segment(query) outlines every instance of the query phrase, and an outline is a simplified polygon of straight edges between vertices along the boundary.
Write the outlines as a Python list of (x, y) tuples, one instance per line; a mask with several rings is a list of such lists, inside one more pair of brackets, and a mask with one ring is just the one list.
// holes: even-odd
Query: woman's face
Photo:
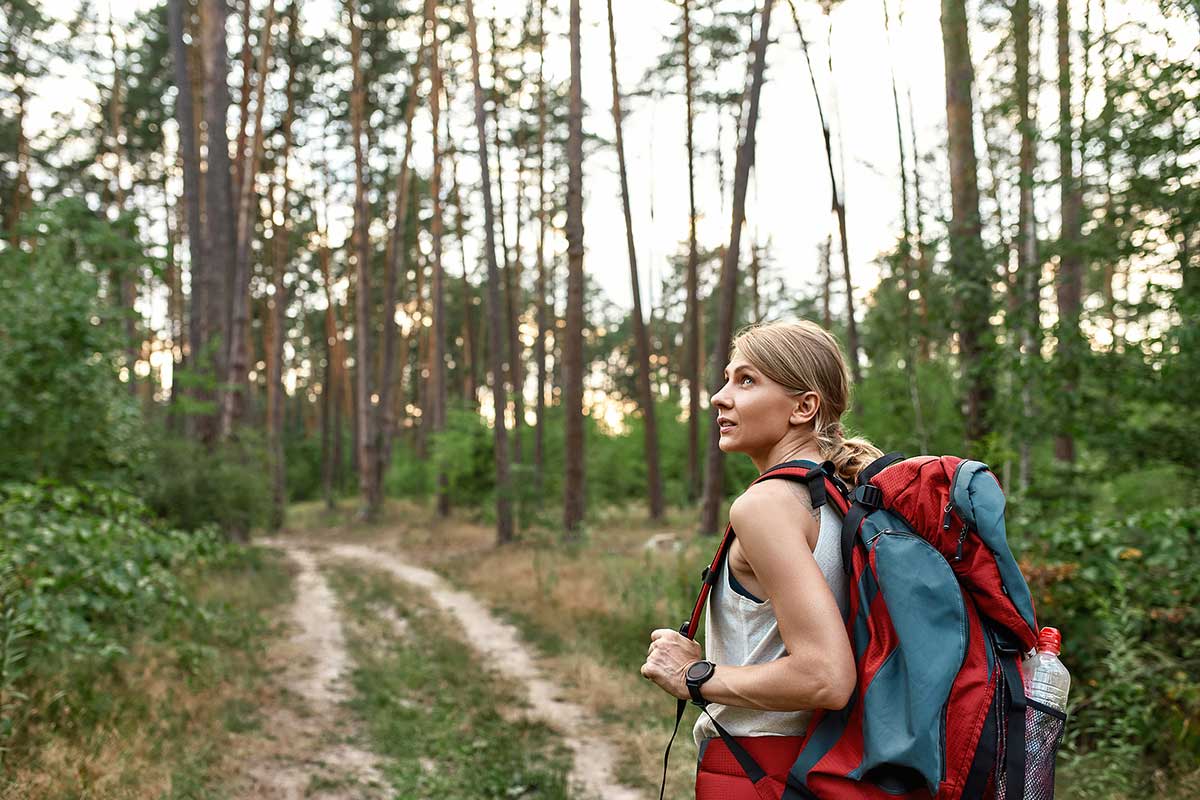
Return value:
[(811, 422), (816, 413), (818, 402), (816, 392), (807, 392), (801, 395), (789, 394), (786, 389), (763, 374), (735, 350), (725, 372), (726, 383), (709, 400), (717, 416), (720, 434), (719, 445), (722, 451), (746, 453), (752, 456), (768, 452), (799, 427)]

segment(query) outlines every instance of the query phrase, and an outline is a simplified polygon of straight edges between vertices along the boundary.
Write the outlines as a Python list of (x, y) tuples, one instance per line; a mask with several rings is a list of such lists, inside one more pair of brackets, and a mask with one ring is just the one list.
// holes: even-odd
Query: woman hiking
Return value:
[[(686, 676), (707, 706), (693, 728), (699, 755), (696, 783), (696, 800), (757, 800), (760, 796), (710, 721), (715, 718), (781, 787), (796, 758), (812, 709), (840, 709), (848, 702), (856, 682), (855, 664), (843, 621), (848, 599), (840, 545), (841, 520), (828, 503), (814, 510), (806, 486), (789, 480), (767, 480), (752, 485), (733, 502), (728, 515), (736, 536), (707, 601), (705, 628), (706, 655), (699, 644), (668, 628), (654, 630), (641, 674), (678, 699), (694, 699)], [(723, 386), (709, 399), (720, 428), (720, 450), (748, 455), (760, 473), (788, 461), (833, 462), (839, 477), (852, 484), (858, 472), (883, 453), (863, 439), (845, 439), (840, 419), (849, 402), (851, 381), (836, 338), (813, 322), (759, 323), (734, 337)]]

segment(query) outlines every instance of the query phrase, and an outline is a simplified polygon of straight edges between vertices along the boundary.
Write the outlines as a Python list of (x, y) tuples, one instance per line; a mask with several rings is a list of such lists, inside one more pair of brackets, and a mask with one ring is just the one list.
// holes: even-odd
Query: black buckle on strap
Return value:
[(864, 484), (857, 487), (851, 495), (852, 502), (866, 507), (872, 510), (877, 509), (881, 506), (883, 497), (882, 492), (878, 487), (872, 484)]

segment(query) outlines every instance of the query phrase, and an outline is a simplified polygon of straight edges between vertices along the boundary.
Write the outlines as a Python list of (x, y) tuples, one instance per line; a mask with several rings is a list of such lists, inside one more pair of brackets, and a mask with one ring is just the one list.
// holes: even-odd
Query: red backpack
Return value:
[[(1030, 767), (1044, 774), (1030, 775), (1031, 783), (1049, 788), (1038, 796), (1052, 798), (1054, 757), (1065, 717), (1052, 709), (1027, 709), (1019, 667), (1022, 655), (1036, 644), (1038, 630), (1030, 591), (1006, 543), (1003, 494), (995, 477), (984, 464), (949, 456), (906, 458), (892, 452), (863, 469), (852, 492), (835, 475), (833, 465), (794, 460), (772, 468), (754, 480), (787, 479), (807, 484), (814, 508), (829, 503), (843, 517), (842, 560), (850, 577), (847, 628), (856, 662), (857, 686), (844, 709), (814, 711), (786, 785), (781, 790), (719, 724), (718, 732), (762, 796), (784, 800), (929, 800), (1006, 798), (1006, 786), (1020, 787), (1009, 798), (1021, 798), (1026, 787), (1026, 727), (1049, 748), (1049, 757)], [(735, 534), (730, 525), (704, 575), (699, 598), (679, 633), (694, 639), (705, 603)], [(686, 702), (677, 705), (676, 731)]]

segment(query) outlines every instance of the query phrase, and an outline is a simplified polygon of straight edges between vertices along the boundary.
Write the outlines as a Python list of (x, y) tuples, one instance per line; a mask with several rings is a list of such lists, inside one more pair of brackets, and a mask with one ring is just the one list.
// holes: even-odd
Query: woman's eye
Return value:
[(744, 383), (747, 381), (751, 381), (749, 382), (753, 383), (753, 379), (748, 376), (744, 376), (741, 381)]

